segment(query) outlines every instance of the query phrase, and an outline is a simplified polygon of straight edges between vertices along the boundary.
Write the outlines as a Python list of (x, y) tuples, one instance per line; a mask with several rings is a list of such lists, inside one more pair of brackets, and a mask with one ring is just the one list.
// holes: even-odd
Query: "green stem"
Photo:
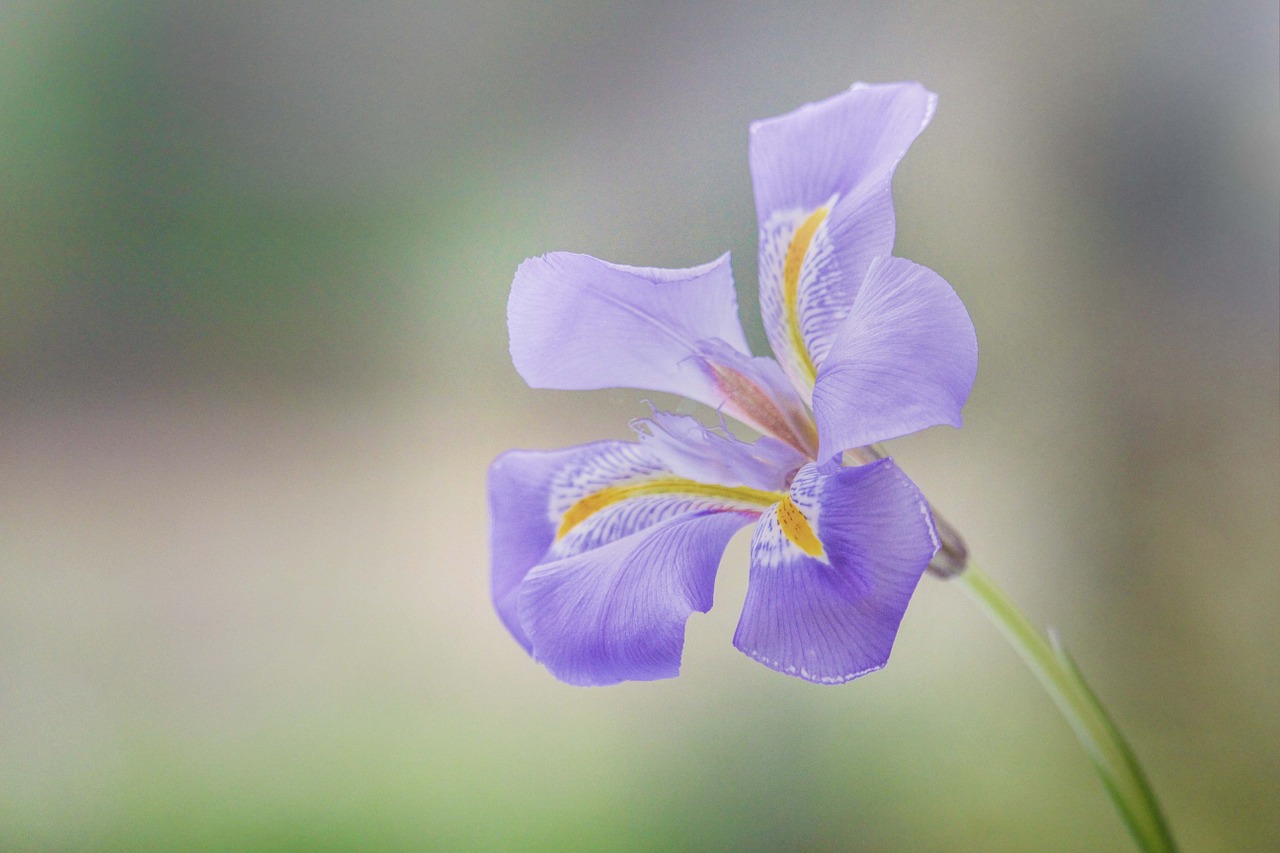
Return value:
[(981, 570), (970, 561), (956, 579), (1020, 654), (1064, 716), (1091, 759), (1107, 790), (1138, 845), (1144, 851), (1176, 851), (1176, 845), (1153, 792), (1133, 753), (1072, 660), (1051, 631), (1047, 641)]

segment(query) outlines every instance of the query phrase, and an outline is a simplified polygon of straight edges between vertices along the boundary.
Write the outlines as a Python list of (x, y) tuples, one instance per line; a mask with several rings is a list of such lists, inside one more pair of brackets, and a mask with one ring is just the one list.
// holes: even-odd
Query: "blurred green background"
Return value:
[(1280, 846), (1280, 669), (1277, 665), (1280, 546), (1280, 94), (1276, 3), (732, 2), (0, 3), (0, 847), (9, 850), (243, 849), (618, 850), (1129, 850), (1126, 834), (1068, 729), (1020, 663), (956, 587), (924, 580), (885, 671), (836, 689), (772, 674), (729, 645), (746, 584), (746, 539), (729, 547), (711, 615), (691, 618), (681, 679), (581, 690), (557, 684), (506, 636), (487, 602), (485, 466), (499, 451), (625, 436), (645, 394), (530, 392), (506, 355), (505, 293), (522, 258), (560, 248), (639, 265), (692, 266), (732, 249), (746, 325), (758, 350), (754, 217), (746, 156), (747, 124), (864, 81), (919, 79), (941, 95), (938, 115), (897, 172), (898, 253), (941, 271), (968, 303), (983, 359), (963, 431), (939, 429), (893, 443), (896, 457), (967, 537), (980, 562), (1039, 623), (1057, 627), (1139, 753), (1187, 850), (1273, 850)]

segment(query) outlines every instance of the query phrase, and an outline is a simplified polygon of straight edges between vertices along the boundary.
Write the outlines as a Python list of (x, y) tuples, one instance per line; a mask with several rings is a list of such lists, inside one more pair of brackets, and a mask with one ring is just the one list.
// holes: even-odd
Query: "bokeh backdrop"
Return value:
[(898, 253), (939, 270), (963, 296), (978, 328), (982, 366), (962, 430), (936, 429), (892, 444), (899, 461), (969, 539), (974, 555), (1039, 624), (1054, 625), (1135, 745), (1187, 850), (1273, 850), (1280, 846), (1280, 669), (1277, 665), (1280, 546), (1280, 93), (1275, 2), (702, 2), (0, 2), (0, 847), (9, 850), (257, 849), (606, 850), (1129, 850), (1126, 834), (1067, 727), (1012, 652), (957, 588), (926, 577), (906, 618), (889, 668), (840, 688), (816, 687), (764, 670), (729, 645), (746, 584), (746, 539), (734, 539), (722, 566), (714, 611), (690, 619), (683, 676), (664, 682), (582, 690), (558, 684), (507, 638), (488, 603), (485, 469), (499, 451), (625, 436), (645, 394), (531, 392), (507, 358), (504, 304), (513, 271), (524, 257), (562, 248), (638, 265), (689, 266), (732, 250), (744, 320), (758, 350), (754, 217), (746, 156), (747, 124), (866, 81), (918, 79), (941, 95), (937, 116), (897, 172)]

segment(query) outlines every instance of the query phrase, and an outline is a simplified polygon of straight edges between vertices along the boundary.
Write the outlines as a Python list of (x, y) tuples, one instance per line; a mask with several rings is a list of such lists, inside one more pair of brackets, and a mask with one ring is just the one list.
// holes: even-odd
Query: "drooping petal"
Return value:
[[(611, 638), (653, 628), (656, 647), (670, 651), (674, 612), (688, 613), (711, 602), (701, 591), (731, 531), (749, 523), (781, 496), (779, 492), (699, 482), (677, 475), (641, 443), (605, 441), (556, 452), (514, 451), (497, 458), (489, 475), (493, 557), (492, 580), (494, 604), (505, 625), (526, 650), (560, 674), (554, 660), (612, 659), (599, 649), (613, 648)], [(651, 625), (615, 625), (625, 615), (650, 618)], [(590, 678), (569, 666), (565, 679), (588, 684)], [(584, 622), (557, 626), (557, 620), (572, 614)], [(670, 548), (687, 550), (687, 557), (669, 558)], [(634, 661), (617, 671), (644, 671)], [(653, 678), (653, 674), (621, 677)]]
[(734, 533), (753, 519), (753, 514), (731, 513), (686, 513), (591, 551), (535, 568), (519, 588), (519, 618), (532, 641), (534, 657), (558, 678), (573, 685), (607, 685), (626, 680), (649, 680), (678, 676), (681, 661), (685, 624), (690, 613), (710, 610), (716, 570), (723, 550)]
[(760, 295), (762, 315), (771, 346), (791, 381), (807, 398), (836, 330), (846, 313), (873, 257), (891, 254), (895, 227), (890, 185), (895, 166), (932, 117), (937, 98), (917, 83), (874, 85), (858, 84), (843, 94), (751, 125), (750, 158), (759, 227)]
[(841, 683), (882, 667), (888, 659), (897, 630), (915, 586), (938, 545), (927, 503), (913, 483), (887, 458), (867, 465), (821, 472), (810, 464), (799, 473), (787, 498), (762, 516), (753, 535), (749, 588), (733, 643), (743, 652), (777, 671), (820, 683)]
[(602, 442), (585, 446), (555, 473), (549, 483), (545, 513), (555, 526), (555, 535), (541, 562), (568, 558), (606, 545), (679, 516), (715, 512), (745, 513), (752, 518), (778, 499), (779, 493), (746, 487), (699, 482), (674, 473), (641, 443)]
[(717, 407), (725, 398), (698, 356), (701, 341), (717, 338), (742, 353), (750, 353), (739, 319), (728, 256), (696, 268), (677, 270), (629, 267), (578, 254), (558, 252), (524, 261), (516, 272), (508, 305), (511, 356), (518, 372), (532, 387), (577, 390), (629, 387), (674, 393)]
[(940, 423), (960, 427), (961, 411), (974, 382), (977, 368), (977, 345), (974, 327), (960, 299), (945, 280), (927, 268), (899, 258), (884, 258), (875, 260), (818, 373), (812, 404), (820, 438), (819, 459), (826, 459), (842, 451), (902, 436)]
[(805, 456), (790, 446), (768, 436), (762, 436), (752, 443), (742, 441), (724, 429), (709, 429), (692, 417), (655, 411), (650, 418), (633, 420), (632, 424), (643, 446), (676, 475), (692, 480), (728, 486), (741, 486), (770, 491), (783, 490), (792, 476), (807, 461)]
[(532, 645), (519, 622), (516, 605), (516, 591), (527, 574), (543, 557), (555, 538), (556, 524), (548, 513), (549, 494), (554, 477), (577, 457), (586, 452), (586, 448), (572, 448), (558, 451), (509, 451), (499, 456), (490, 466), (487, 481), (490, 516), (491, 596), (498, 615), (513, 637), (529, 652)]
[[(683, 512), (686, 508), (673, 502), (652, 500), (608, 501), (615, 492), (626, 498), (625, 488), (671, 477), (663, 465), (634, 442), (602, 441), (554, 451), (516, 450), (501, 454), (490, 466), (487, 485), (490, 509), (491, 592), (496, 611), (515, 639), (529, 651), (532, 646), (518, 619), (516, 601), (517, 589), (532, 568), (543, 562), (594, 547)], [(572, 512), (590, 525), (566, 524), (566, 515)], [(595, 513), (586, 513), (593, 494), (599, 502)], [(547, 557), (554, 545), (557, 554)]]

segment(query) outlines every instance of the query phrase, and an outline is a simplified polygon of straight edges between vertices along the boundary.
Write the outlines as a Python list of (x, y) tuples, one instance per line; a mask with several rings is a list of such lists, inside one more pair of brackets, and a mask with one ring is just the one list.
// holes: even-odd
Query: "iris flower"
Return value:
[[(639, 268), (559, 251), (526, 261), (517, 269), (507, 310), (513, 365), (531, 387), (580, 390), (626, 387), (678, 394), (719, 412), (719, 426), (660, 410), (633, 422), (637, 441), (603, 441), (555, 451), (515, 450), (497, 457), (489, 472), (493, 602), (510, 634), (557, 678), (575, 685), (600, 685), (678, 675), (688, 616), (709, 610), (721, 554), (737, 530), (754, 523), (747, 596), (733, 640), (737, 648), (772, 669), (818, 683), (842, 683), (884, 666), (910, 598), (941, 542), (928, 503), (908, 477), (872, 445), (938, 424), (956, 425), (976, 374), (977, 350), (973, 325), (954, 290), (934, 271), (892, 255), (895, 227), (890, 184), (896, 165), (933, 116), (936, 97), (918, 84), (856, 85), (842, 95), (751, 125), (749, 155), (758, 216), (760, 306), (773, 358), (753, 357), (740, 323), (728, 256), (691, 269)], [(728, 431), (725, 415), (760, 434), (750, 442)]]

